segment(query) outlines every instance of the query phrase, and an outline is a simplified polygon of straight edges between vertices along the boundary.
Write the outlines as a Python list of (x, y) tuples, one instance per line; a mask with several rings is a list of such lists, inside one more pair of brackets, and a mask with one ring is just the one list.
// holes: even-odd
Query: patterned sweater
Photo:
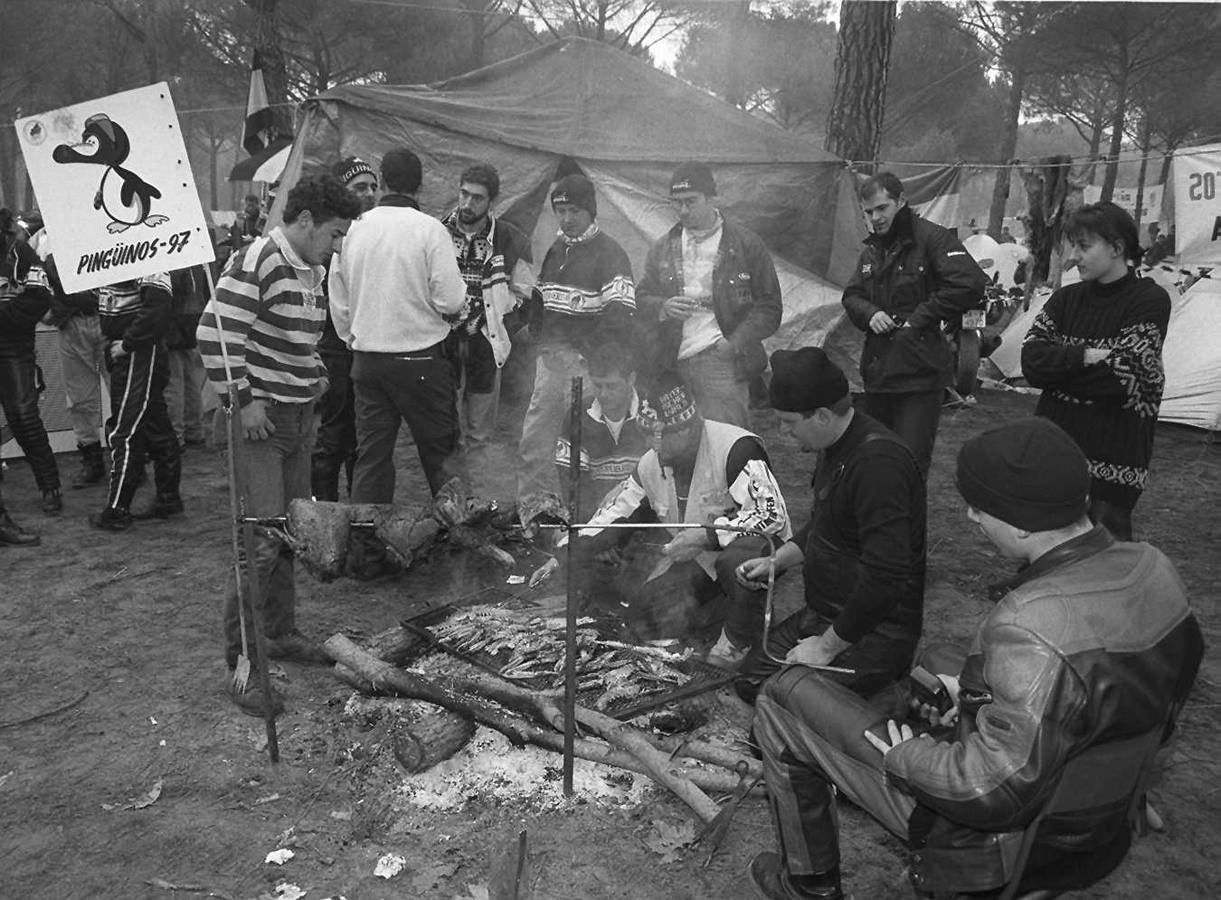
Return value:
[[(1161, 352), (1170, 313), (1170, 300), (1165, 290), (1153, 282), (1131, 274), (1105, 285), (1090, 281), (1068, 286), (1054, 293), (1033, 324), (1022, 346), (1022, 372), (1032, 386), (1044, 389), (1035, 411), (1064, 428), (1078, 442), (1090, 462), (1092, 498), (1133, 508), (1146, 482), (1164, 383)], [(1086, 367), (1083, 360), (1086, 347), (1109, 349), (1111, 354), (1101, 362)]]
[(600, 341), (608, 340), (607, 330), (624, 329), (635, 310), (635, 291), (630, 262), (621, 246), (598, 228), (596, 222), (580, 238), (570, 239), (561, 234), (548, 251), (543, 261), (528, 312), (532, 335), (540, 335), (543, 345), (563, 345), (583, 351)]
[[(325, 372), (316, 349), (327, 311), (319, 296), (323, 269), (303, 263), (278, 228), (235, 253), (217, 285), (215, 297), (206, 305), (197, 330), (198, 345), (211, 383), (223, 398), (228, 390), (225, 354), (238, 390), (239, 404), (244, 407), (255, 397), (287, 403), (304, 403), (314, 398), (316, 382)], [(224, 334), (224, 353), (218, 336)]]

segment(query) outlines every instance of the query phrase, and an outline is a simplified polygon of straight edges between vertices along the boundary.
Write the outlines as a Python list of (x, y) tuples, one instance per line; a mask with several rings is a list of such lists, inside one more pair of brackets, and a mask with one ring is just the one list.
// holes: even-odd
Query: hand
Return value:
[(910, 707), (919, 717), (924, 719), (934, 726), (947, 726), (952, 725), (958, 720), (959, 708), (958, 701), (960, 689), (959, 677), (942, 673), (936, 676), (944, 685), (952, 701), (953, 705), (943, 713), (939, 713), (934, 707), (924, 703), (913, 697), (909, 702)]
[(313, 396), (315, 400), (321, 399), (328, 392), (330, 385), (329, 377), (324, 375), (318, 378), (313, 387)]
[(880, 310), (875, 312), (869, 321), (869, 328), (876, 334), (883, 334), (888, 333), (896, 329), (898, 325), (892, 317), (885, 311)]
[(112, 359), (118, 359), (124, 356), (128, 355), (128, 353), (124, 348), (121, 340), (115, 340), (117, 341), (112, 341), (109, 347), (109, 352)]
[(664, 554), (678, 562), (685, 562), (693, 559), (701, 553), (708, 550), (706, 535), (702, 529), (685, 529), (662, 548)]
[(833, 627), (829, 627), (820, 635), (812, 636), (799, 641), (786, 655), (785, 660), (786, 664), (816, 666), (830, 665), (836, 657), (851, 645), (839, 638)]
[[(735, 580), (743, 587), (754, 590), (764, 589), (767, 585), (770, 557), (757, 557), (744, 561), (734, 571)], [(781, 574), (781, 568), (777, 566), (776, 575)]]
[(1084, 365), (1088, 366), (1100, 363), (1107, 359), (1111, 353), (1111, 349), (1095, 348), (1091, 348), (1087, 347), (1084, 351), (1083, 359)]
[(911, 739), (915, 736), (910, 726), (905, 724), (900, 726), (892, 719), (887, 721), (887, 728), (889, 740), (876, 736), (870, 729), (864, 732), (865, 738), (885, 756), (893, 749), (903, 742)]
[(613, 568), (619, 565), (622, 560), (622, 551), (617, 547), (613, 547), (597, 552), (594, 556), (594, 561), (600, 565)]
[(715, 353), (726, 356), (732, 357), (737, 355), (737, 351), (732, 341), (724, 337), (720, 337), (717, 341), (713, 348)]
[(263, 440), (269, 438), (277, 430), (266, 414), (266, 402), (261, 399), (255, 399), (240, 410), (240, 423), (244, 437), (248, 440)]
[(695, 298), (684, 295), (676, 295), (665, 300), (662, 305), (661, 312), (661, 318), (666, 319), (686, 320), (700, 308), (700, 302)]

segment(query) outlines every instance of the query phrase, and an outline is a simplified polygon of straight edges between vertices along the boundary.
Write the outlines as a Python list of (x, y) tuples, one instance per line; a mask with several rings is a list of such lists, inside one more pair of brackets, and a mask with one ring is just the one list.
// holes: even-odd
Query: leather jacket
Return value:
[[(845, 289), (841, 300), (851, 322), (866, 335), (859, 368), (866, 392), (903, 393), (942, 389), (950, 383), (953, 369), (953, 352), (941, 329), (942, 322), (954, 322), (964, 312), (981, 305), (988, 279), (953, 233), (912, 213), (906, 206), (896, 216), (889, 234), (868, 236), (855, 272)], [(877, 311), (884, 311), (905, 326), (884, 334), (875, 334), (868, 325)]]
[[(724, 337), (732, 343), (737, 353), (735, 369), (738, 380), (748, 380), (762, 373), (767, 367), (767, 357), (761, 342), (780, 327), (782, 315), (781, 289), (770, 253), (761, 239), (748, 229), (722, 218), (722, 232), (713, 272), (712, 303), (714, 315)], [(637, 285), (637, 307), (648, 321), (657, 323), (658, 344), (654, 362), (658, 371), (665, 371), (675, 363), (682, 338), (683, 321), (659, 319), (661, 307), (666, 299), (683, 293), (681, 228), (681, 223), (676, 225), (653, 245), (647, 255), (643, 277)]]
[[(908, 825), (911, 846), (935, 858), (941, 850), (959, 890), (983, 889), (1003, 881), (1022, 828), (1042, 809), (1067, 762), (1086, 749), (1120, 741), (1164, 727), (1166, 738), (1190, 689), (1203, 654), (1203, 638), (1176, 571), (1162, 553), (1146, 544), (1116, 542), (1105, 529), (1099, 526), (1040, 557), (1023, 572), (978, 631), (960, 677), (960, 716), (956, 732), (943, 741), (926, 736), (900, 744), (884, 758), (888, 776), (919, 801)], [(1110, 846), (1129, 839), (1126, 808), (1108, 806), (1044, 820), (1032, 857), (1050, 865), (1070, 852), (1081, 866), (1106, 857)]]

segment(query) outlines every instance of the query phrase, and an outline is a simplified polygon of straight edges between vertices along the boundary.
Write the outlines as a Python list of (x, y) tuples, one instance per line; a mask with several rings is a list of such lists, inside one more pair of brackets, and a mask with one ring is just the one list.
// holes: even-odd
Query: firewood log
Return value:
[(464, 715), (432, 704), (422, 702), (413, 704), (417, 709), (413, 712), (399, 717), (390, 730), (394, 755), (407, 772), (413, 774), (425, 771), (440, 762), (449, 758), (468, 743), (475, 733), (475, 723)]
[(342, 574), (347, 555), (350, 526), (349, 508), (345, 504), (305, 499), (295, 499), (290, 502), (288, 512), (288, 529), (293, 538), (292, 545), (296, 556), (314, 576), (323, 581), (328, 581)]

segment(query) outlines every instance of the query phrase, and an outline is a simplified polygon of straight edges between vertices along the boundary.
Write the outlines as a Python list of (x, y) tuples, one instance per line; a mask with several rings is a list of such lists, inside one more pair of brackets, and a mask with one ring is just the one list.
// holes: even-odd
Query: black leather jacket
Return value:
[[(915, 848), (951, 848), (958, 852), (956, 868), (969, 871), (985, 887), (1004, 869), (1021, 829), (1044, 806), (1065, 764), (1085, 749), (1142, 735), (1165, 725), (1169, 730), (1190, 689), (1203, 654), (1203, 639), (1177, 574), (1166, 556), (1147, 544), (1116, 542), (1105, 529), (1099, 527), (1045, 554), (1025, 570), (978, 631), (960, 677), (960, 720), (952, 739), (938, 741), (928, 736), (905, 741), (884, 757), (888, 777), (916, 797), (919, 804), (910, 821), (910, 840)], [(1044, 822), (1034, 853), (1044, 859), (1105, 857), (1109, 845), (1128, 838), (1127, 809), (1107, 806)]]
[[(860, 370), (866, 392), (900, 393), (942, 389), (950, 383), (953, 367), (952, 351), (940, 328), (943, 321), (951, 322), (982, 303), (988, 279), (953, 233), (916, 215), (907, 206), (897, 213), (890, 234), (868, 236), (855, 272), (841, 298), (850, 321), (866, 335)], [(885, 311), (894, 319), (911, 326), (876, 335), (868, 324), (877, 311)]]

